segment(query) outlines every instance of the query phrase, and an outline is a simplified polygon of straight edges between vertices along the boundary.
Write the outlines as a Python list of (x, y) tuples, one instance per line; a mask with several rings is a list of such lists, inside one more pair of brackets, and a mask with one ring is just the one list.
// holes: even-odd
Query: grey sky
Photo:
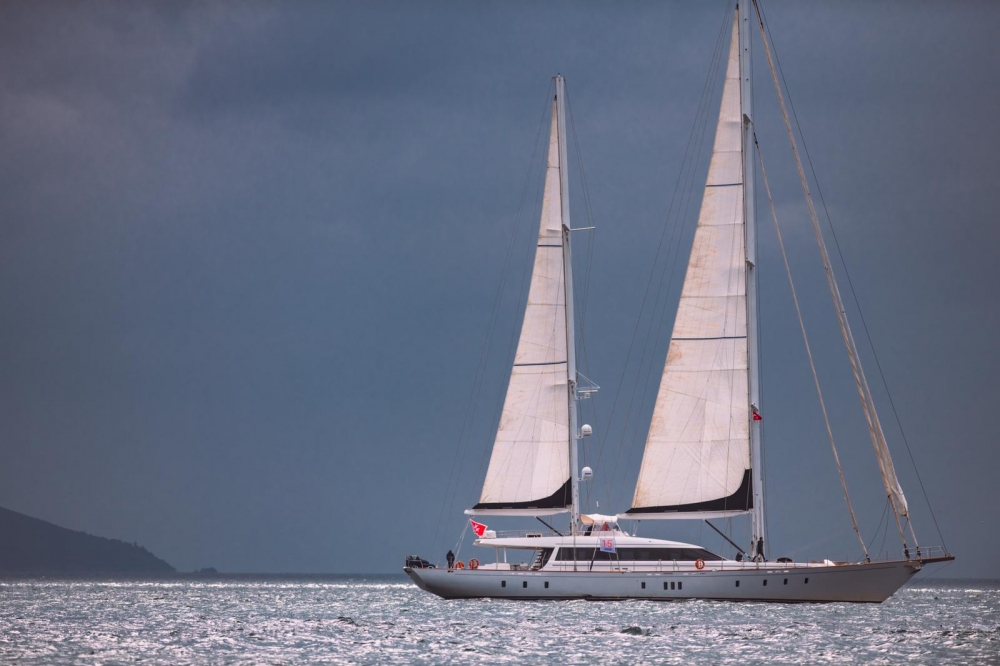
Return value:
[[(435, 543), (438, 520), (551, 75), (566, 75), (596, 225), (585, 334), (590, 376), (604, 388), (586, 413), (598, 429), (584, 456), (593, 464), (604, 433), (608, 438), (591, 497), (627, 509), (674, 306), (641, 364), (631, 361), (621, 393), (631, 392), (637, 368), (653, 373), (653, 387), (637, 393), (617, 473), (609, 480), (623, 431), (623, 403), (606, 423), (726, 3), (192, 3), (5, 3), (0, 6), (0, 445), (0, 505), (92, 533), (138, 541), (182, 570), (211, 565), (229, 571), (394, 571), (408, 551), (436, 558), (455, 542), (478, 490), (525, 261), (538, 210), (531, 181), (476, 422), (456, 476), (455, 498)], [(1000, 10), (994, 3), (808, 4), (771, 1), (765, 5), (775, 43), (866, 320), (944, 537), (960, 559), (946, 574), (997, 577), (1000, 542), (991, 516), (1000, 499), (994, 414), (998, 401), (998, 160), (996, 41)], [(815, 557), (856, 554), (766, 208), (761, 204), (761, 274), (771, 553)], [(885, 505), (760, 49), (756, 59), (756, 121), (837, 430), (850, 487), (867, 537), (872, 537)], [(876, 397), (923, 542), (939, 542), (881, 387)], [(645, 532), (718, 542), (702, 527), (646, 524)], [(579, 225), (587, 221), (577, 172), (573, 174), (573, 212)], [(680, 248), (686, 254), (700, 195), (696, 190)], [(880, 385), (871, 355), (864, 351), (873, 385)]]

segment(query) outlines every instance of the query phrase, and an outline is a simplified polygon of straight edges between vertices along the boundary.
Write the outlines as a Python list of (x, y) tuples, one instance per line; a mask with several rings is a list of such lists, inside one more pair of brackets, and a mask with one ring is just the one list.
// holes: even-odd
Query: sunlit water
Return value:
[(561, 602), (445, 601), (414, 588), (404, 576), (325, 576), (321, 577), (232, 577), (126, 581), (51, 579), (0, 580), (0, 663), (57, 664), (143, 663), (148, 664), (220, 663), (234, 664), (381, 663), (745, 663), (759, 661), (814, 663), (1000, 663), (1000, 582), (971, 581), (938, 584), (917, 581), (882, 605), (778, 605), (690, 601)]

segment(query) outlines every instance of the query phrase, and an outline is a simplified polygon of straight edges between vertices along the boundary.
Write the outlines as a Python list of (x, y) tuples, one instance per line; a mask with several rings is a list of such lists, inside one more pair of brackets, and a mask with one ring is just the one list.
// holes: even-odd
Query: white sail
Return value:
[(740, 97), (739, 39), (735, 18), (719, 117), (709, 172), (691, 253), (631, 509), (627, 513), (632, 517), (684, 518), (731, 515), (748, 511), (752, 506), (749, 427), (752, 416), (749, 398), (746, 305), (746, 271)]
[(479, 503), (466, 513), (520, 514), (541, 515), (567, 511), (572, 504), (570, 476), (568, 370), (560, 166), (557, 110), (554, 102), (541, 220), (529, 294), (515, 359), (488, 470)]

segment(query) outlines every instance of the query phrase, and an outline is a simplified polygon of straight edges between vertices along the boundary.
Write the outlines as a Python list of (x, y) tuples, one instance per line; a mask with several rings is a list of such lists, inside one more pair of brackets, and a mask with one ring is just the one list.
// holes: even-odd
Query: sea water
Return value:
[(600, 663), (605, 664), (679, 663), (745, 664), (755, 662), (802, 663), (1000, 663), (1000, 581), (913, 582), (883, 604), (774, 604), (695, 601), (661, 602), (443, 600), (415, 588), (403, 575), (393, 576), (231, 576), (145, 580), (0, 579), (0, 663), (49, 664), (194, 664), (419, 663), (496, 664)]

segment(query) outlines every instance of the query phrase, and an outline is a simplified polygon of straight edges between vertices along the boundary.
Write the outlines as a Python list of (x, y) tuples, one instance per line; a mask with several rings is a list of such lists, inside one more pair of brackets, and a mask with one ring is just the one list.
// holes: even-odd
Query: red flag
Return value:
[(487, 525), (479, 523), (471, 519), (470, 518), (470, 523), (472, 527), (474, 534), (478, 537), (483, 538)]
[(756, 421), (762, 421), (763, 419), (761, 415), (755, 410), (753, 412), (753, 420)]

